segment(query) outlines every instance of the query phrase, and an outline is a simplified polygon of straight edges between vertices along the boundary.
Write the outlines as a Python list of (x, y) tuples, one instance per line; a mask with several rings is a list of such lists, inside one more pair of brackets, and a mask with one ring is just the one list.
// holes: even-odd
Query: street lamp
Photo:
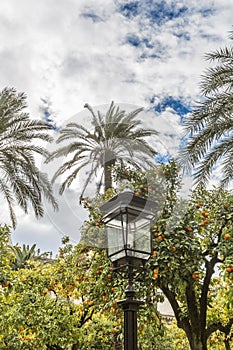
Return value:
[(126, 298), (117, 303), (121, 305), (124, 311), (124, 350), (138, 350), (137, 345), (137, 313), (140, 306), (143, 302), (135, 299), (135, 290), (133, 286), (133, 280), (135, 271), (139, 271), (144, 267), (146, 262), (150, 257), (152, 253), (152, 238), (151, 229), (156, 203), (148, 199), (136, 196), (131, 190), (127, 189), (119, 194), (103, 205), (100, 208), (104, 215), (101, 221), (105, 224), (106, 230), (106, 235), (107, 253), (109, 258), (113, 264), (115, 271), (123, 271), (129, 281), (125, 291)]

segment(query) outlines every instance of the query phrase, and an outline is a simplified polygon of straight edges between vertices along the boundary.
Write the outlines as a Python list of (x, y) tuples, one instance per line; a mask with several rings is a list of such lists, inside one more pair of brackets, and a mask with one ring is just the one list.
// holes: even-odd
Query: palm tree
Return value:
[(58, 149), (52, 153), (48, 159), (50, 161), (58, 157), (62, 157), (72, 155), (72, 159), (65, 162), (54, 174), (53, 181), (68, 170), (73, 169), (60, 187), (60, 194), (62, 194), (65, 188), (69, 187), (81, 169), (91, 163), (91, 170), (85, 182), (80, 199), (82, 197), (91, 178), (96, 174), (99, 169), (103, 169), (104, 185), (106, 190), (112, 187), (112, 167), (118, 162), (122, 164), (127, 164), (139, 169), (148, 167), (153, 164), (152, 158), (156, 153), (154, 149), (146, 142), (144, 138), (152, 135), (158, 135), (155, 130), (143, 128), (140, 121), (135, 117), (142, 111), (142, 107), (127, 114), (126, 112), (115, 106), (113, 101), (104, 116), (99, 112), (95, 113), (89, 104), (83, 106), (88, 109), (92, 116), (93, 131), (87, 129), (82, 125), (73, 122), (66, 125), (66, 127), (60, 131), (60, 135), (57, 142), (70, 141), (70, 143)]
[(52, 193), (52, 189), (46, 174), (41, 173), (35, 163), (34, 155), (38, 155), (47, 156), (47, 152), (44, 147), (35, 144), (38, 139), (51, 143), (52, 140), (48, 133), (50, 126), (44, 122), (39, 120), (31, 120), (28, 113), (24, 112), (26, 105), (26, 96), (22, 93), (17, 93), (15, 89), (11, 88), (5, 88), (0, 93), (0, 192), (7, 202), (13, 227), (15, 228), (16, 224), (16, 217), (14, 207), (17, 203), (27, 214), (29, 206), (32, 206), (36, 217), (41, 217), (44, 213), (42, 200), (42, 194), (52, 204), (54, 208), (58, 208)]
[[(190, 136), (187, 145), (181, 154), (181, 162), (190, 168), (196, 166), (195, 178), (201, 184), (206, 184), (215, 165), (221, 165), (223, 176), (221, 180), (221, 185), (228, 185), (233, 177), (233, 47), (226, 47), (208, 54), (206, 59), (217, 64), (208, 69), (202, 79), (201, 86), (201, 91), (204, 97), (202, 101), (198, 103), (191, 116), (185, 122), (186, 131)], [(233, 32), (229, 38), (233, 41)]]
[(48, 257), (50, 253), (46, 252), (44, 253), (40, 253), (40, 249), (35, 250), (36, 244), (33, 244), (31, 247), (28, 245), (23, 244), (23, 248), (18, 245), (12, 246), (10, 247), (14, 255), (14, 260), (12, 264), (12, 270), (16, 270), (27, 267), (30, 260), (31, 261), (42, 261), (44, 262), (49, 261)]

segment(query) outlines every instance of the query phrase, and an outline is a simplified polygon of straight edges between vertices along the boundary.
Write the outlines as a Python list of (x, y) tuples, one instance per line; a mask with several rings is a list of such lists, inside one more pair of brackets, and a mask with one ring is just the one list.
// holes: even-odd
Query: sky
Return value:
[[(26, 0), (10, 0), (0, 2), (0, 88), (13, 87), (27, 95), (28, 110), (32, 118), (48, 120), (57, 130), (71, 120), (75, 120), (88, 126), (90, 115), (84, 109), (84, 104), (88, 103), (96, 109), (103, 110), (113, 101), (128, 111), (142, 106), (145, 110), (140, 117), (145, 125), (153, 127), (161, 133), (155, 144), (162, 158), (176, 154), (182, 143), (182, 121), (192, 109), (194, 104), (200, 97), (199, 86), (202, 74), (208, 66), (204, 54), (229, 44), (228, 34), (232, 29), (233, 2), (226, 0), (184, 0), (180, 1), (164, 0), (140, 0), (136, 1), (108, 0), (42, 0), (38, 1)], [(12, 243), (27, 244), (37, 243), (37, 247), (44, 251), (56, 252), (64, 235), (70, 235), (72, 244), (79, 241), (79, 230), (88, 213), (78, 205), (81, 177), (76, 184), (59, 197), (60, 212), (54, 214), (46, 204), (44, 218), (36, 221), (31, 212), (27, 215), (17, 209), (18, 226), (12, 233)], [(40, 168), (51, 176), (57, 164), (46, 167), (41, 161)], [(49, 149), (55, 145), (45, 145)], [(58, 184), (54, 188), (57, 195)], [(55, 138), (58, 131), (54, 130)]]

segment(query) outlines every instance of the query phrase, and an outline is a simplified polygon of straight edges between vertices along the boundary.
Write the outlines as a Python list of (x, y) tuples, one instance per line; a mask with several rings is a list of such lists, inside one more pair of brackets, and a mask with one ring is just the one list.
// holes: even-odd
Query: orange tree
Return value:
[[(232, 193), (221, 190), (208, 191), (204, 190), (196, 191), (186, 204), (186, 210), (176, 210), (180, 207), (176, 192), (179, 187), (179, 181), (175, 162), (153, 169), (146, 175), (121, 168), (117, 169), (116, 181), (127, 177), (136, 192), (143, 196), (154, 196), (160, 205), (160, 212), (153, 226), (153, 237), (154, 253), (148, 264), (148, 273), (136, 282), (137, 297), (144, 299), (145, 303), (139, 314), (139, 350), (164, 349), (164, 343), (168, 350), (187, 349), (181, 340), (172, 342), (161, 324), (156, 305), (160, 297), (157, 291), (159, 287), (168, 299), (172, 307), (179, 327), (185, 331), (192, 350), (207, 350), (207, 343), (213, 348), (219, 346), (231, 347), (232, 303), (231, 280), (233, 271), (232, 232)], [(2, 235), (0, 297), (1, 301), (0, 326), (0, 347), (7, 350), (15, 349), (24, 350), (34, 349), (47, 350), (88, 350), (93, 348), (107, 350), (116, 346), (120, 349), (122, 337), (122, 310), (117, 307), (117, 300), (124, 298), (124, 281), (112, 278), (111, 266), (101, 245), (104, 237), (104, 231), (98, 206), (102, 200), (110, 199), (116, 190), (110, 190), (99, 201), (82, 200), (90, 213), (89, 219), (83, 226), (84, 245), (80, 244), (74, 247), (65, 239), (57, 257), (54, 261), (46, 264), (36, 261), (31, 266), (15, 271), (10, 268), (12, 256), (6, 245), (7, 233), (5, 227)], [(219, 308), (224, 309), (221, 313)]]
[[(112, 300), (110, 300), (111, 284), (109, 272), (103, 262), (103, 258), (98, 251), (90, 251), (80, 246), (75, 248), (66, 243), (60, 250), (59, 256), (53, 261), (45, 264), (34, 260), (24, 268), (16, 270), (9, 270), (2, 280), (0, 287), (1, 307), (0, 323), (1, 335), (1, 348), (8, 349), (39, 349), (44, 350), (81, 349), (81, 344), (86, 344), (85, 350), (90, 348), (84, 340), (86, 326), (93, 328), (92, 335), (95, 327), (90, 326), (90, 322), (95, 316), (95, 323), (103, 327), (108, 323), (98, 316), (103, 307), (104, 310)], [(113, 327), (111, 323), (106, 331), (105, 337), (101, 341), (102, 347), (98, 346), (99, 349), (112, 349)]]
[[(221, 280), (215, 278), (222, 271), (228, 276), (233, 270), (232, 230), (233, 226), (233, 198), (232, 193), (219, 189), (208, 191), (203, 189), (193, 193), (188, 205), (186, 212), (181, 214), (172, 212), (172, 218), (167, 207), (165, 217), (161, 216), (157, 221), (153, 228), (154, 240), (154, 255), (150, 263), (154, 276), (154, 284), (160, 288), (168, 299), (173, 309), (179, 327), (183, 329), (187, 336), (192, 350), (206, 350), (208, 337), (218, 330), (228, 335), (231, 329), (233, 319), (228, 312), (227, 319), (213, 318), (213, 309), (217, 306), (214, 302), (211, 290), (214, 284)], [(232, 297), (227, 301), (232, 304)]]
[[(146, 173), (140, 173), (120, 167), (116, 169), (116, 182), (128, 178), (136, 194), (146, 197), (150, 196), (160, 204), (160, 212), (154, 223), (153, 230), (153, 243), (154, 249), (153, 258), (149, 260), (150, 275), (146, 276), (143, 284), (146, 291), (145, 298), (152, 306), (156, 301), (157, 288), (161, 289), (173, 308), (178, 327), (184, 329), (191, 350), (206, 350), (212, 336), (220, 332), (225, 340), (224, 345), (229, 350), (233, 319), (230, 312), (225, 312), (224, 317), (213, 311), (220, 306), (213, 301), (212, 290), (218, 286), (221, 290), (224, 278), (230, 291), (230, 280), (233, 273), (233, 249), (232, 245), (233, 211), (233, 199), (232, 192), (219, 189), (208, 190), (201, 188), (193, 192), (188, 201), (183, 201), (176, 195), (180, 185), (176, 164), (173, 160), (170, 164), (160, 166)], [(101, 242), (98, 235), (101, 230), (96, 230), (96, 225), (101, 227), (101, 213), (95, 208), (99, 205), (87, 203), (84, 204), (90, 209), (90, 218), (84, 227), (87, 237)], [(232, 300), (231, 293), (226, 294), (228, 309), (231, 310)], [(107, 200), (116, 193), (113, 189), (113, 193), (107, 193)], [(219, 279), (220, 270), (224, 277)]]
[[(120, 166), (114, 168), (115, 173), (114, 182), (119, 184), (117, 189), (111, 189), (91, 200), (88, 198), (82, 198), (83, 206), (89, 210), (89, 219), (84, 223), (82, 233), (82, 242), (91, 249), (91, 247), (96, 246), (101, 248), (105, 247), (104, 227), (101, 221), (102, 214), (99, 208), (103, 202), (107, 201), (123, 189), (121, 185), (123, 179), (129, 180), (131, 186), (134, 190), (136, 195), (149, 196), (155, 200), (161, 209), (169, 199), (169, 203), (175, 204), (175, 191), (179, 186), (179, 178), (177, 174), (177, 169), (175, 163), (171, 161), (171, 164), (152, 169), (145, 173), (140, 172)], [(145, 301), (144, 307), (140, 310), (139, 319), (139, 337), (138, 341), (140, 350), (164, 349), (165, 343), (167, 349), (178, 348), (168, 335), (167, 328), (161, 323), (161, 316), (158, 312), (156, 306), (161, 297), (157, 292), (157, 288), (153, 282), (153, 277), (151, 273), (146, 273), (146, 277), (142, 274), (139, 279), (135, 281), (135, 287), (137, 291), (137, 297)], [(113, 287), (114, 293), (118, 293), (119, 296), (123, 297), (123, 292), (126, 282), (118, 275), (118, 279), (114, 279), (117, 286)], [(118, 313), (122, 315), (123, 311), (116, 309)], [(118, 334), (122, 339), (122, 332)]]
[(215, 303), (215, 307), (210, 309), (210, 317), (211, 321), (219, 325), (219, 329), (215, 332), (211, 334), (210, 338), (208, 339), (208, 343), (213, 350), (218, 350), (225, 349), (229, 350), (233, 348), (233, 330), (229, 321), (232, 317), (233, 311), (233, 302), (232, 277), (230, 269), (230, 266), (226, 267), (222, 267), (220, 276), (214, 278), (212, 283), (208, 294), (211, 304)]
[[(10, 263), (13, 256), (8, 258), (8, 270), (0, 286), (1, 307), (0, 324), (1, 334), (0, 341), (1, 347), (7, 350), (16, 349), (29, 350), (33, 349), (48, 350), (62, 350), (66, 349), (73, 350), (90, 350), (94, 348), (101, 350), (111, 349), (117, 344), (121, 348), (123, 316), (121, 310), (117, 308), (117, 300), (122, 298), (122, 289), (118, 285), (114, 285), (109, 262), (104, 251), (98, 248), (88, 248), (81, 245), (75, 246), (70, 245), (67, 239), (64, 240), (58, 256), (53, 262), (43, 263), (36, 261), (32, 261), (24, 268), (16, 270), (10, 269)], [(153, 315), (153, 308), (149, 318), (147, 308), (144, 308), (140, 326), (141, 333), (143, 333), (143, 323), (150, 322), (151, 335), (157, 327), (160, 332), (155, 306)], [(153, 349), (141, 346), (143, 350)], [(171, 346), (167, 348), (173, 350)]]

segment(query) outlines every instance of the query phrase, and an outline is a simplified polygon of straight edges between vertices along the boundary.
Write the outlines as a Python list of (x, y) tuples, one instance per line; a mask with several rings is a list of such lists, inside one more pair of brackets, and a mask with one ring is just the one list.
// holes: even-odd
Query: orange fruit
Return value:
[(196, 280), (199, 280), (199, 278), (198, 274), (194, 272), (192, 275), (192, 278)]
[(197, 202), (196, 207), (198, 210), (202, 205), (203, 207), (203, 203), (198, 203)]
[(202, 211), (201, 213), (204, 217), (208, 217), (210, 214), (208, 212)]
[(5, 287), (4, 288), (9, 286), (10, 283), (11, 282), (7, 281), (1, 285), (3, 286), (1, 287)]
[(135, 192), (136, 197), (137, 196), (140, 196), (142, 194), (140, 193), (142, 192), (139, 191)]
[(228, 240), (231, 238), (231, 235), (227, 233), (227, 234), (224, 235), (224, 237), (227, 241)]
[(158, 269), (154, 269), (153, 274), (154, 279), (158, 279), (159, 270)]
[(200, 225), (198, 226), (205, 226), (209, 221), (207, 219), (202, 222), (198, 224)]

